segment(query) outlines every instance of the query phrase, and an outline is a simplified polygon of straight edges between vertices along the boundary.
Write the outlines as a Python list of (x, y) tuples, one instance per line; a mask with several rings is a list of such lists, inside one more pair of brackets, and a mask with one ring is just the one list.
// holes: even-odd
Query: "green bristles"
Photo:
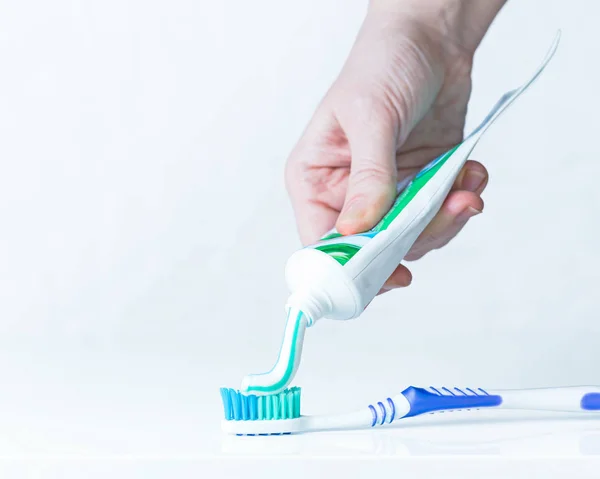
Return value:
[(263, 396), (249, 395), (245, 395), (238, 391), (226, 388), (221, 388), (221, 394), (224, 410), (226, 420), (274, 420), (291, 419), (300, 417), (300, 406), (301, 388), (297, 387), (293, 387), (276, 394)]

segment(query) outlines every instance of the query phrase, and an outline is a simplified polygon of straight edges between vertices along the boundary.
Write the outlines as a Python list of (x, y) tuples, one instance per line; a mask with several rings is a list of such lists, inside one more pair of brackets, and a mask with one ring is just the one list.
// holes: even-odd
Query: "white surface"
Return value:
[[(366, 0), (257, 1), (41, 1), (1, 3), (0, 9), (0, 226), (0, 441), (7, 468), (26, 466), (53, 455), (76, 470), (80, 461), (100, 461), (115, 477), (138, 466), (167, 475), (196, 465), (192, 458), (236, 453), (236, 446), (221, 445), (219, 385), (237, 386), (245, 373), (267, 371), (275, 360), (285, 318), (284, 261), (299, 245), (282, 178), (285, 158), (345, 58), (365, 10)], [(473, 93), (467, 129), (476, 124), (504, 91), (519, 84), (542, 57), (557, 28), (563, 29), (562, 45), (544, 76), (483, 140), (473, 156), (487, 164), (492, 178), (485, 194), (486, 210), (448, 247), (413, 265), (414, 283), (410, 288), (376, 299), (361, 319), (349, 323), (323, 322), (307, 333), (303, 362), (296, 383), (304, 387), (304, 412), (323, 413), (342, 403), (350, 409), (400, 391), (405, 385), (458, 384), (495, 388), (599, 384), (598, 239), (600, 208), (598, 145), (599, 70), (598, 2), (531, 1), (508, 3), (476, 56)], [(536, 418), (444, 427), (428, 426), (335, 436), (310, 436), (250, 444), (260, 454), (398, 454), (596, 455), (600, 450), (598, 421)], [(416, 462), (416, 469), (434, 466)]]

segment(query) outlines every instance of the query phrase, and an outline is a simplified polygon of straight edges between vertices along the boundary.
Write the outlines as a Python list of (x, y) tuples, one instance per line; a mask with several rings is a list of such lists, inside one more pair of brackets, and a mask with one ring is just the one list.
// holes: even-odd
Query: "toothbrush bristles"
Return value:
[(225, 419), (229, 421), (264, 420), (271, 420), (292, 419), (300, 417), (300, 411), (301, 387), (292, 387), (277, 394), (260, 396), (254, 395), (246, 395), (237, 390), (229, 388), (222, 388), (220, 389), (224, 412)]

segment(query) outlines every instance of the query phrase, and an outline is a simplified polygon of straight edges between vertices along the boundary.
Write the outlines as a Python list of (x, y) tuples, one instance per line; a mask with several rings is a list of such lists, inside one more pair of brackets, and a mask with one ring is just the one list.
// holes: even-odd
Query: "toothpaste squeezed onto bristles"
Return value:
[(241, 391), (249, 394), (262, 395), (276, 394), (284, 390), (289, 383), (293, 380), (299, 366), (304, 336), (308, 321), (307, 316), (301, 311), (295, 308), (289, 308), (283, 339), (278, 358), (274, 366), (269, 372), (261, 374), (252, 374), (245, 376), (242, 382)]
[(327, 234), (317, 243), (295, 252), (288, 260), (286, 267), (286, 280), (292, 294), (287, 302), (288, 315), (282, 344), (276, 364), (268, 373), (245, 376), (241, 391), (258, 395), (276, 394), (284, 390), (294, 377), (299, 365), (305, 329), (321, 318), (345, 320), (358, 317), (402, 260), (418, 237), (439, 210), (455, 180), (476, 144), (489, 127), (511, 103), (523, 93), (541, 73), (556, 51), (561, 33), (558, 33), (546, 57), (536, 72), (519, 88), (505, 93), (479, 126), (459, 144), (427, 165), (403, 187), (399, 187), (399, 194), (390, 210), (375, 227), (366, 232), (345, 237), (334, 229)]

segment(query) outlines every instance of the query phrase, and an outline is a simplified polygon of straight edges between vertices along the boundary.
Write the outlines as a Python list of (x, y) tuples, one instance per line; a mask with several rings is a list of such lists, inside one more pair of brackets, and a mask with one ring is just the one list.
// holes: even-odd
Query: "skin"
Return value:
[[(372, 228), (389, 209), (395, 199), (397, 182), (418, 171), (429, 162), (462, 140), (467, 104), (470, 96), (472, 58), (478, 44), (503, 2), (496, 0), (467, 5), (468, 0), (430, 0), (430, 4), (400, 0), (373, 2), (350, 54), (339, 76), (325, 96), (288, 159), (285, 178), (303, 244), (313, 243), (334, 226), (343, 234), (353, 234)], [(472, 217), (481, 213), (484, 205), (481, 195), (488, 182), (488, 173), (481, 163), (468, 160), (438, 214), (421, 235), (405, 259), (413, 261), (447, 244), (457, 235)], [(410, 285), (413, 276), (405, 265), (399, 265), (380, 292)], [(485, 5), (485, 11), (469, 7)], [(465, 18), (466, 12), (473, 18)]]

